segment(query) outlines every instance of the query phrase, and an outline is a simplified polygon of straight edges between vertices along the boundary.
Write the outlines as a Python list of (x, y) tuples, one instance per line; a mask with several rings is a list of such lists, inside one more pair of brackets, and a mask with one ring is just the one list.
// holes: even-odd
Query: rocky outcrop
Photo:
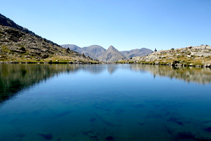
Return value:
[(140, 63), (149, 64), (162, 65), (181, 66), (186, 66), (205, 67), (210, 67), (211, 65), (211, 46), (206, 45), (202, 45), (200, 46), (196, 46), (194, 47), (190, 46), (185, 48), (175, 49), (172, 48), (171, 50), (163, 50), (151, 53), (151, 54), (144, 57), (134, 57), (131, 59), (126, 61), (133, 63)]

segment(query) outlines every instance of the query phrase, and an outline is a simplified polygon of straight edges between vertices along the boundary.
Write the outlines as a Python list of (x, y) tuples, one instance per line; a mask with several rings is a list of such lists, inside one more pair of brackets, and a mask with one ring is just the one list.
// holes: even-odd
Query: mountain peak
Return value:
[(111, 45), (112, 46), (109, 46), (108, 50), (110, 51), (111, 50), (118, 51), (115, 47)]
[(103, 55), (99, 57), (99, 60), (107, 62), (113, 62), (123, 59), (121, 58), (125, 58), (118, 50), (111, 45), (111, 47), (110, 45), (108, 49), (105, 53), (101, 54)]

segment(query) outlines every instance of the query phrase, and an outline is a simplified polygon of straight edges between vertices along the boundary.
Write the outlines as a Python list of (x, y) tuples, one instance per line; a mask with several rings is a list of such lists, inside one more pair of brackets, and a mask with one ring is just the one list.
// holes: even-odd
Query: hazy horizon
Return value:
[(163, 50), (174, 48), (178, 48), (190, 46), (195, 46), (203, 44), (211, 45), (210, 35), (211, 31), (211, 17), (209, 9), (211, 5), (211, 1), (207, 0), (185, 0), (187, 1), (177, 0), (170, 1), (166, 0), (133, 0), (129, 1), (123, 0), (105, 0), (80, 0), (76, 1), (72, 0), (65, 0), (59, 1), (53, 0), (49, 1), (47, 0), (43, 1), (39, 0), (35, 1), (29, 1), (23, 0), (17, 1), (14, 0), (10, 1), (2, 1), (0, 13), (9, 18), (18, 24), (30, 30), (43, 37), (61, 45), (64, 44), (74, 44), (80, 47), (83, 47), (91, 45), (99, 45), (107, 49), (111, 44), (120, 51), (144, 48)]

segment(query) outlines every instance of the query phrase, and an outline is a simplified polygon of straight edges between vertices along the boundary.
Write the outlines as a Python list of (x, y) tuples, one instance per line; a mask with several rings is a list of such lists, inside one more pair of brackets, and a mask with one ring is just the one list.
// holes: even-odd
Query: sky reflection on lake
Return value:
[(104, 140), (128, 140), (132, 141), (145, 140), (168, 140), (172, 141), (193, 140), (211, 140), (211, 112), (211, 94), (210, 96), (211, 84), (210, 69), (180, 68), (174, 68), (163, 66), (137, 65), (0, 65), (0, 96), (1, 100), (0, 111), (0, 140)]

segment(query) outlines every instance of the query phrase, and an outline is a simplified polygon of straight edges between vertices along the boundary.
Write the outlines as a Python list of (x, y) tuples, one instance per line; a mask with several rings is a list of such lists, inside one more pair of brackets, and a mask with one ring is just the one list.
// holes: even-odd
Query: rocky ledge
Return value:
[(121, 60), (116, 63), (138, 63), (143, 64), (162, 65), (176, 66), (180, 66), (201, 67), (211, 67), (211, 46), (207, 45), (200, 45), (202, 46), (197, 46), (193, 47), (191, 46), (184, 48), (175, 49), (173, 48), (170, 50), (164, 50), (156, 51), (146, 56), (142, 57), (133, 57), (132, 59), (126, 60)]

